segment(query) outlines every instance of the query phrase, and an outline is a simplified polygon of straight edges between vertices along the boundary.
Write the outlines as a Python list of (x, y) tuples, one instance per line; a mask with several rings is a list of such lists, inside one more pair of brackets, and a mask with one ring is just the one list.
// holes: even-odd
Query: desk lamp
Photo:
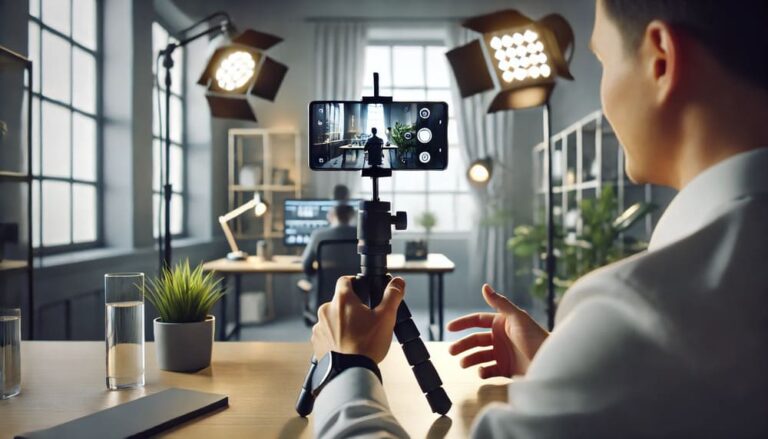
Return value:
[(218, 218), (220, 224), (223, 230), (230, 247), (231, 252), (227, 254), (227, 259), (232, 260), (246, 260), (248, 256), (247, 253), (239, 249), (235, 239), (229, 226), (228, 222), (236, 218), (251, 209), (256, 217), (261, 217), (267, 213), (268, 209), (268, 204), (262, 200), (258, 191), (251, 200), (228, 213)]
[[(482, 34), (481, 38), (445, 53), (451, 66), (462, 98), (496, 88), (500, 89), (489, 105), (488, 113), (543, 106), (544, 113), (543, 124), (544, 140), (546, 144), (547, 188), (546, 202), (547, 220), (547, 236), (546, 269), (548, 276), (547, 313), (549, 329), (554, 326), (555, 304), (554, 278), (556, 269), (553, 244), (554, 231), (551, 128), (550, 97), (558, 76), (571, 80), (572, 76), (569, 70), (569, 63), (573, 53), (574, 34), (568, 22), (560, 14), (549, 14), (536, 22), (516, 10), (506, 10), (471, 18), (462, 23), (464, 27)], [(485, 186), (492, 177), (493, 162), (487, 158), (473, 162), (468, 170), (468, 179), (476, 186)]]

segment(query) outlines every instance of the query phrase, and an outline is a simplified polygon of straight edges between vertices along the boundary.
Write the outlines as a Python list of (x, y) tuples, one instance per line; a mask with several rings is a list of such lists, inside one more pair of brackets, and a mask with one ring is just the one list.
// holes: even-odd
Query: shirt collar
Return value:
[(692, 180), (677, 194), (661, 217), (652, 235), (648, 249), (652, 251), (685, 237), (704, 227), (718, 212), (719, 208), (731, 201), (749, 195), (768, 192), (768, 147), (737, 154), (714, 165), (699, 174)]

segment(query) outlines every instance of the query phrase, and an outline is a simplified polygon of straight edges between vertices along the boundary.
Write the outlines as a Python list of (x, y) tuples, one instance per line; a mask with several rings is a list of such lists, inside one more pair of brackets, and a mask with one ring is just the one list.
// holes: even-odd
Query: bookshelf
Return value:
[(32, 87), (32, 62), (24, 56), (0, 46), (0, 131), (0, 308), (22, 308), (22, 332), (25, 339), (34, 339), (34, 305), (33, 277), (32, 154), (32, 97), (29, 91)]
[(252, 129), (238, 128), (229, 130), (228, 137), (229, 156), (228, 177), (228, 206), (231, 210), (245, 203), (258, 191), (269, 207), (268, 212), (261, 218), (243, 215), (234, 221), (233, 232), (236, 239), (257, 239), (278, 240), (283, 237), (283, 214), (282, 207), (284, 199), (301, 198), (304, 176), (303, 145), (299, 131), (291, 129)]

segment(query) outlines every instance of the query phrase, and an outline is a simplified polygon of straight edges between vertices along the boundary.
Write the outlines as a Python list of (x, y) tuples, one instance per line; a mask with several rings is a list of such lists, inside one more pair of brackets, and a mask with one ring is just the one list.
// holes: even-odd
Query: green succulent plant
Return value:
[(223, 291), (220, 285), (221, 280), (214, 277), (213, 273), (203, 273), (202, 265), (198, 265), (195, 269), (191, 269), (188, 260), (170, 269), (164, 268), (158, 277), (149, 281), (149, 287), (146, 294), (147, 298), (155, 307), (160, 315), (161, 321), (165, 323), (187, 323), (204, 321), (217, 301), (222, 297)]

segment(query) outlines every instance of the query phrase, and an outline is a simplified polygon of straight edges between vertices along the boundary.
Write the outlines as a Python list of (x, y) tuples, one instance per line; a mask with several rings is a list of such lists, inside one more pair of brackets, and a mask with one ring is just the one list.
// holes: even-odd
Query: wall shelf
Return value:
[(9, 271), (22, 270), (27, 268), (30, 266), (26, 260), (2, 260), (0, 263), (0, 272), (5, 271)]
[(230, 185), (230, 191), (241, 192), (271, 191), (278, 192), (296, 192), (296, 185), (251, 185), (247, 186), (239, 185)]
[(8, 171), (0, 171), (0, 181), (15, 182), (28, 182), (32, 179), (28, 174), (24, 173)]

